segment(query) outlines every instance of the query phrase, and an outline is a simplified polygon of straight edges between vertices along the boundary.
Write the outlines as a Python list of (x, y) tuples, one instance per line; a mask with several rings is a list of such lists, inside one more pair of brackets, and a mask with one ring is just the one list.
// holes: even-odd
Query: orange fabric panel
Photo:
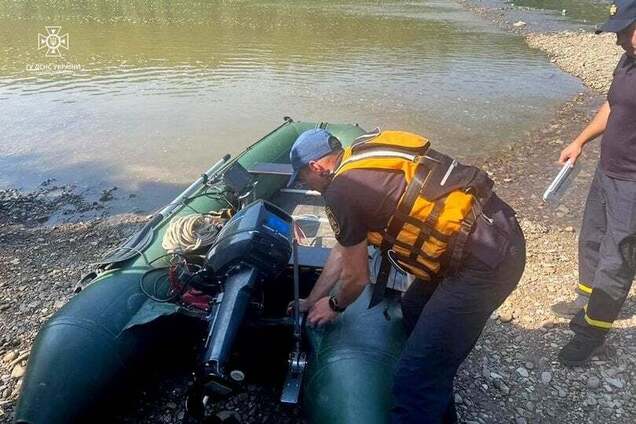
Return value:
[(378, 136), (366, 142), (369, 144), (413, 148), (422, 148), (430, 144), (428, 139), (420, 135), (413, 133), (402, 131), (394, 131), (390, 130), (381, 132)]

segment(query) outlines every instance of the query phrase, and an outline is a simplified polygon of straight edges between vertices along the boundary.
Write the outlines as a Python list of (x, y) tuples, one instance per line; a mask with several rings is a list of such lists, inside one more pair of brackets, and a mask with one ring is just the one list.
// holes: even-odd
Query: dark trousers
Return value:
[(405, 326), (410, 335), (397, 367), (393, 385), (394, 404), (391, 423), (457, 423), (453, 390), (453, 381), (458, 368), (473, 348), (492, 312), (503, 302), (516, 286), (521, 277), (525, 264), (525, 243), (520, 228), (517, 233), (508, 237), (510, 242), (504, 258), (494, 269), (468, 254), (464, 266), (457, 274), (432, 282), (414, 281), (401, 300)]
[(619, 180), (606, 176), (601, 169), (597, 168), (587, 198), (579, 241), (579, 283), (577, 291), (590, 297), (585, 311), (579, 312), (569, 324), (578, 335), (599, 340), (603, 338), (618, 315), (631, 287), (636, 271), (636, 182)]

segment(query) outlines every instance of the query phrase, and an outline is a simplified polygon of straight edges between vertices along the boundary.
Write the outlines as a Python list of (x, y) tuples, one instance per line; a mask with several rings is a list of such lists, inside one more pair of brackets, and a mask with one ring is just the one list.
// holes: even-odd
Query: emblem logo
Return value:
[(45, 26), (47, 33), (46, 35), (38, 33), (38, 50), (46, 48), (46, 57), (62, 57), (60, 50), (62, 48), (68, 50), (69, 48), (69, 34), (61, 34), (61, 26)]
[(326, 215), (334, 233), (336, 237), (340, 237), (340, 232), (341, 230), (333, 212), (329, 207), (325, 208)]
[(609, 12), (610, 16), (612, 17), (616, 15), (618, 11), (618, 8), (616, 4), (612, 4), (610, 7)]

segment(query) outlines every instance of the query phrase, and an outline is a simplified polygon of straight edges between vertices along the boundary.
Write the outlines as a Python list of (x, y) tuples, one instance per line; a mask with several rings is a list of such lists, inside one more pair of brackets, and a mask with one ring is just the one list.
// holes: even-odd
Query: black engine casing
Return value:
[(210, 249), (207, 256), (207, 267), (218, 276), (225, 274), (233, 267), (240, 264), (248, 265), (255, 268), (260, 275), (264, 277), (270, 276), (278, 273), (287, 265), (292, 252), (293, 222), (292, 217), (280, 208), (264, 200), (258, 200), (245, 207), (228, 221), (218, 235), (216, 241)]

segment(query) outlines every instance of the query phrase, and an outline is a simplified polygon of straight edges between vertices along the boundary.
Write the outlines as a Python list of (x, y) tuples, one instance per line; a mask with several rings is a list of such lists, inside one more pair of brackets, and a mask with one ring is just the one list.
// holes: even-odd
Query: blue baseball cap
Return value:
[(617, 33), (627, 28), (636, 21), (636, 0), (615, 0), (609, 10), (609, 17), (608, 21), (599, 27), (596, 31), (597, 34), (604, 32), (610, 32)]
[(293, 170), (293, 174), (288, 183), (288, 187), (292, 186), (297, 180), (300, 170), (309, 165), (309, 162), (318, 160), (331, 153), (342, 148), (340, 141), (327, 130), (320, 128), (307, 130), (300, 134), (294, 143), (290, 151), (290, 160)]

